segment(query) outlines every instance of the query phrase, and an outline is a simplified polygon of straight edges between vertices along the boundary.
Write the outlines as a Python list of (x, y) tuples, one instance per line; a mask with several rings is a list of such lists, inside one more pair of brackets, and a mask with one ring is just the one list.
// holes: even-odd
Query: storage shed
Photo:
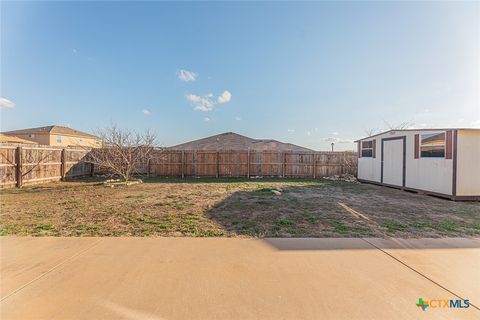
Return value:
[(358, 181), (372, 183), (399, 188), (404, 190), (417, 191), (448, 198), (454, 200), (480, 200), (480, 129), (471, 129), (452, 128), (446, 129), (391, 130), (356, 141), (358, 145)]

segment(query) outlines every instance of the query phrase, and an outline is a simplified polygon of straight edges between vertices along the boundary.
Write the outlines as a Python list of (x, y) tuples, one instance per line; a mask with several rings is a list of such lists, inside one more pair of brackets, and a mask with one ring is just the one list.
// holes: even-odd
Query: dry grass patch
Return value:
[[(480, 236), (480, 203), (461, 203), (370, 185), (322, 180), (312, 181), (307, 180), (269, 179), (250, 180), (232, 179), (160, 180), (152, 179), (141, 185), (107, 187), (97, 182), (62, 182), (21, 189), (2, 190), (0, 194), (1, 200), (1, 235), (65, 236), (244, 236), (267, 237), (382, 237), (388, 236), (407, 237)], [(371, 219), (365, 220), (349, 213), (338, 203), (342, 203)]]

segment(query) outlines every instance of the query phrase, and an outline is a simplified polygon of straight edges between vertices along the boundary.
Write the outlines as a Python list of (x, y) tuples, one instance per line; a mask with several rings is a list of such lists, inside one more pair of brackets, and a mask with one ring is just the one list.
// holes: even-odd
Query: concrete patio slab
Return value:
[[(87, 240), (90, 246), (80, 253), (40, 276), (32, 274), (29, 284), (1, 301), (1, 319), (320, 319), (480, 319), (480, 311), (472, 307), (465, 309), (429, 309), (423, 311), (415, 305), (419, 297), (448, 299), (455, 298), (450, 292), (412, 270), (362, 239), (280, 239), (202, 238), (100, 238)], [(23, 257), (15, 259), (23, 262), (16, 266), (27, 271), (46, 252), (34, 248), (57, 247), (73, 238), (10, 238), (2, 243), (2, 250), (11, 251), (14, 246)], [(457, 272), (476, 277), (477, 269), (472, 263), (432, 268), (443, 280), (448, 279), (454, 284)], [(444, 258), (469, 259), (471, 254), (477, 255), (480, 249), (474, 247), (467, 249), (459, 248), (445, 249)], [(4, 265), (11, 268), (10, 255), (2, 255), (2, 276)], [(432, 257), (431, 263), (443, 263), (443, 259)], [(450, 267), (461, 268), (451, 273)], [(426, 249), (408, 249), (422, 252)]]
[(0, 255), (1, 271), (0, 277), (1, 281), (0, 290), (0, 297), (3, 298), (19, 288), (63, 262), (90, 247), (100, 239), (92, 238), (63, 238), (60, 242), (58, 238), (40, 238), (24, 237), (20, 238), (14, 237), (0, 237), (0, 247), (1, 251)]
[(468, 299), (477, 306), (480, 306), (480, 239), (451, 238), (447, 239), (366, 239), (371, 243), (385, 251), (427, 277), (432, 280), (444, 286), (464, 299)]

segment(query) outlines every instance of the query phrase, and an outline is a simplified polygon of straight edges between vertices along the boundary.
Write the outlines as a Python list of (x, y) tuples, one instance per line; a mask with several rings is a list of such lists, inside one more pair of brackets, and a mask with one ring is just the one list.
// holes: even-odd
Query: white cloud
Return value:
[(237, 116), (235, 118), (236, 121), (240, 121), (243, 119), (241, 117)]
[(311, 132), (309, 131), (307, 131), (307, 136), (311, 136)]
[(287, 129), (287, 133), (288, 132), (292, 133), (295, 132), (295, 129)]
[(230, 101), (232, 96), (230, 92), (226, 90), (218, 97), (218, 99), (217, 100), (219, 104), (223, 104), (226, 103)]
[(215, 103), (212, 99), (213, 95), (211, 94), (200, 96), (193, 94), (186, 94), (186, 99), (193, 105), (195, 110), (202, 111), (210, 111), (214, 109)]
[(340, 134), (337, 132), (332, 132), (332, 135), (338, 136)]
[(204, 122), (208, 122), (211, 121), (211, 118), (207, 117), (204, 117), (203, 120)]
[(79, 51), (75, 48), (73, 48), (71, 49), (74, 54), (77, 54), (78, 52)]
[(151, 114), (150, 110), (146, 109), (142, 109), (142, 113), (145, 115), (147, 115), (147, 116)]
[(198, 75), (198, 74), (192, 71), (182, 69), (177, 72), (177, 74), (178, 78), (183, 81), (187, 82), (191, 81), (195, 81)]
[(194, 106), (194, 110), (203, 111), (203, 112), (208, 111), (212, 111), (217, 104), (223, 104), (228, 102), (231, 98), (231, 94), (229, 91), (225, 91), (215, 99), (213, 94), (211, 93), (201, 96), (193, 94), (188, 94), (184, 97)]
[(1, 97), (0, 100), (0, 108), (13, 108), (17, 105), (14, 102), (5, 98)]

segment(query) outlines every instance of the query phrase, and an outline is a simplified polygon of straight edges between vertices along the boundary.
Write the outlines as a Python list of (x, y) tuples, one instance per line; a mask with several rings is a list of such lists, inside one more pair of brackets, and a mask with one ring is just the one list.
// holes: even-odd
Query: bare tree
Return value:
[[(384, 125), (385, 123), (385, 129), (383, 130), (401, 130), (410, 128), (414, 126), (414, 124), (415, 123), (406, 121), (395, 125), (383, 119)], [(365, 134), (369, 137), (374, 135), (382, 131), (381, 129), (375, 128), (364, 129)]]
[(379, 130), (375, 128), (369, 128), (371, 129), (366, 129), (364, 130), (365, 134), (369, 137), (372, 136), (378, 132)]
[(400, 123), (396, 125), (394, 125), (385, 120), (383, 120), (383, 121), (388, 129), (391, 130), (401, 130), (410, 128), (414, 125), (412, 122), (406, 121)]
[(127, 183), (133, 175), (143, 175), (148, 168), (147, 165), (153, 154), (156, 144), (156, 135), (147, 130), (143, 133), (139, 133), (131, 130), (118, 128), (115, 124), (110, 127), (98, 131), (103, 144), (102, 148), (95, 148), (90, 151), (88, 158), (89, 162), (120, 177)]

